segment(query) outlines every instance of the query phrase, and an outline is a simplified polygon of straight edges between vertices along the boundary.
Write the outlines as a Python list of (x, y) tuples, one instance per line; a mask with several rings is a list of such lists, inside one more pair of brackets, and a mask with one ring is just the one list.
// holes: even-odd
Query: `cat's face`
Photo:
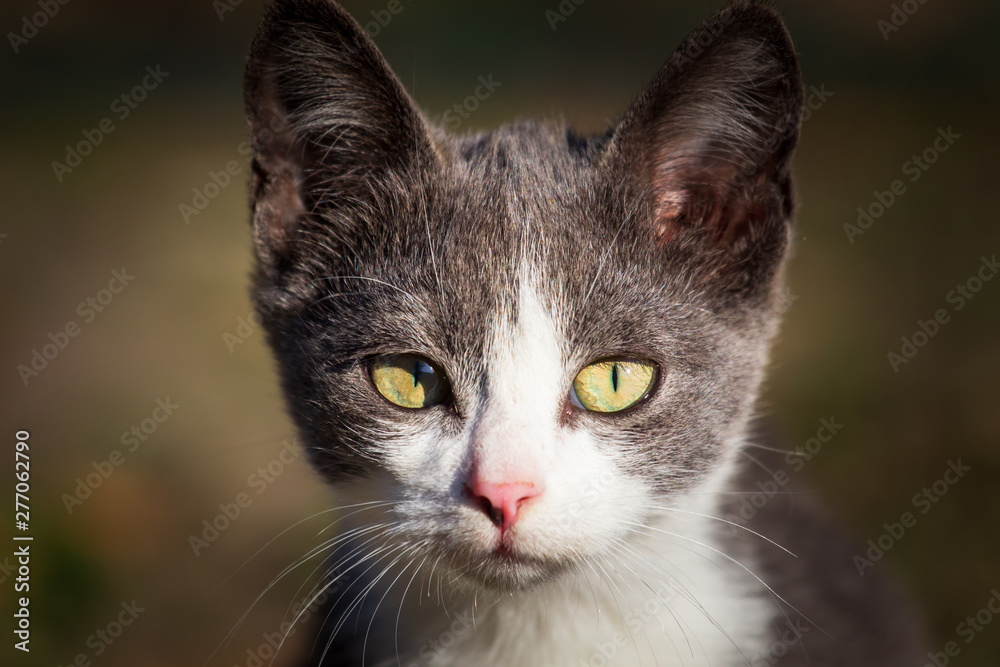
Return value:
[(801, 94), (794, 54), (778, 18), (758, 6), (742, 6), (720, 13), (689, 39), (702, 54), (692, 62), (684, 45), (609, 136), (587, 140), (529, 123), (470, 138), (452, 139), (428, 126), (361, 29), (338, 6), (317, 1), (275, 3), (254, 43), (247, 75), (248, 112), (255, 151), (253, 198), (258, 267), (255, 295), (278, 360), (291, 411), (319, 470), (366, 501), (388, 503), (370, 511), (379, 542), (446, 568), (481, 586), (504, 590), (527, 588), (617, 548), (663, 507), (697, 492), (732, 452), (746, 425), (776, 320), (775, 304), (791, 209), (788, 163), (797, 134)]

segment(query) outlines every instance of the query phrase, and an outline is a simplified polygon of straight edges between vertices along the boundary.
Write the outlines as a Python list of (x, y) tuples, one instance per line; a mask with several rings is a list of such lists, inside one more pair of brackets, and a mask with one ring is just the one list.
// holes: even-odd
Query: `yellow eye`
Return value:
[(648, 395), (657, 377), (657, 366), (651, 362), (635, 360), (609, 359), (594, 363), (581, 370), (574, 380), (571, 391), (571, 401), (576, 405), (589, 411), (609, 413), (620, 411), (635, 405)]
[(371, 366), (371, 376), (374, 384), (381, 395), (391, 402), (402, 407), (414, 409), (429, 407), (441, 403), (446, 395), (447, 383), (444, 375), (433, 366), (431, 362), (422, 357), (412, 354), (383, 355), (374, 359)]

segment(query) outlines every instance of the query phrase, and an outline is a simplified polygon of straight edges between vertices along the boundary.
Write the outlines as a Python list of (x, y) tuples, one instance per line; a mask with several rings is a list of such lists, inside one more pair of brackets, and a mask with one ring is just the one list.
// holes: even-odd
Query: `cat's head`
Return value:
[(798, 135), (802, 93), (795, 53), (778, 15), (759, 3), (739, 2), (717, 13), (686, 40), (613, 129), (600, 138), (580, 138), (567, 129), (521, 123), (486, 134), (456, 138), (434, 128), (417, 109), (368, 36), (342, 8), (325, 0), (279, 0), (272, 4), (253, 43), (246, 76), (246, 105), (253, 147), (252, 212), (257, 261), (254, 296), (278, 361), (289, 408), (317, 468), (333, 482), (365, 490), (372, 501), (387, 501), (377, 520), (389, 522), (385, 536), (484, 586), (509, 590), (532, 586), (610, 549), (667, 504), (697, 492), (734, 453), (746, 427), (778, 318), (779, 286), (793, 207), (789, 163)]

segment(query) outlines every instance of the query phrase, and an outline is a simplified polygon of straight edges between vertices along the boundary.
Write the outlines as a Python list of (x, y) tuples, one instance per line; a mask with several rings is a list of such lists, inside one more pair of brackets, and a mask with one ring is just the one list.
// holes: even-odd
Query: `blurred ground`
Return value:
[[(80, 653), (99, 665), (202, 665), (276, 574), (307, 550), (322, 522), (281, 531), (326, 506), (329, 496), (301, 459), (281, 460), (283, 440), (291, 436), (262, 335), (248, 324), (247, 275), (250, 264), (240, 83), (242, 60), (262, 8), (259, 2), (231, 0), (221, 19), (210, 0), (143, 5), (109, 1), (66, 4), (15, 51), (9, 33), (25, 34), (23, 19), (40, 11), (37, 2), (12, 2), (0, 8), (7, 44), (0, 48), (0, 194), (0, 296), (3, 309), (0, 417), (7, 442), (19, 428), (31, 430), (33, 654), (25, 664), (71, 664)], [(918, 514), (917, 522), (873, 567), (896, 572), (927, 612), (935, 648), (960, 640), (955, 665), (993, 665), (1000, 654), (1000, 623), (985, 626), (968, 644), (956, 635), (957, 624), (983, 607), (1000, 582), (998, 482), (1000, 429), (1000, 280), (985, 283), (968, 298), (954, 296), (1000, 248), (995, 199), (998, 177), (997, 6), (971, 2), (925, 3), (884, 40), (878, 20), (891, 20), (893, 4), (841, 0), (828, 3), (781, 2), (817, 107), (805, 123), (796, 164), (801, 206), (790, 280), (792, 300), (766, 392), (766, 406), (787, 447), (804, 446), (827, 417), (845, 427), (803, 466), (802, 473), (861, 540), (876, 539), (907, 510)], [(564, 116), (583, 130), (601, 130), (648, 81), (683, 36), (719, 3), (587, 2), (552, 24), (560, 3), (403, 2), (403, 12), (376, 30), (376, 40), (421, 105), (438, 118), (475, 91), (478, 77), (493, 75), (502, 85), (463, 122), (459, 131), (482, 129), (521, 116)], [(296, 573), (263, 596), (211, 665), (251, 665), (267, 633), (275, 633), (305, 576)], [(958, 460), (972, 469), (923, 514), (912, 500)], [(906, 189), (852, 244), (845, 231), (898, 178)], [(51, 162), (67, 162), (66, 146), (93, 136), (104, 117), (115, 127), (59, 181)], [(949, 128), (958, 137), (915, 182), (905, 165)], [(16, 368), (50, 342), (49, 334), (67, 344), (26, 385)], [(114, 101), (147, 78), (147, 66), (167, 73), (132, 109)], [(211, 542), (203, 525), (244, 498), (250, 501)], [(13, 614), (10, 571), (0, 569), (0, 608), (5, 619)], [(902, 338), (926, 343), (894, 371), (887, 355), (904, 351)], [(932, 337), (915, 336), (940, 308), (949, 316)], [(348, 4), (366, 22), (388, 3)], [(66, 503), (89, 474), (97, 486), (79, 503)], [(134, 621), (112, 638), (120, 611), (133, 602)], [(119, 293), (105, 292), (116, 271), (135, 277)], [(209, 185), (231, 162), (238, 173), (222, 188)], [(12, 457), (4, 456), (2, 489), (10, 489)], [(71, 321), (80, 327), (74, 338), (58, 336)], [(204, 207), (186, 221), (180, 205)], [(118, 449), (121, 465), (106, 462)]]

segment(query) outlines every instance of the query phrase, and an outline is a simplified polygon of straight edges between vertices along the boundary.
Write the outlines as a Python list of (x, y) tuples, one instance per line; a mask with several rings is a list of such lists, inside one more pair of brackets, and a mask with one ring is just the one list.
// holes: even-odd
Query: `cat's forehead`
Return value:
[[(483, 369), (512, 353), (504, 347), (539, 352), (532, 339), (546, 340), (544, 362), (549, 368), (557, 347), (566, 363), (597, 356), (619, 354), (649, 354), (671, 336), (677, 320), (688, 315), (690, 308), (670, 286), (662, 283), (641, 254), (631, 252), (624, 234), (617, 236), (598, 229), (580, 194), (570, 193), (557, 200), (552, 191), (485, 185), (442, 208), (431, 207), (410, 224), (412, 238), (407, 257), (387, 248), (380, 264), (381, 278), (390, 279), (385, 269), (395, 268), (390, 278), (407, 292), (393, 291), (394, 298), (380, 302), (389, 321), (418, 338), (428, 352), (440, 346), (444, 356)], [(690, 321), (683, 325), (691, 333)]]
[[(380, 282), (374, 289), (385, 297), (365, 303), (364, 320), (372, 330), (370, 339), (387, 338), (440, 359), (452, 359), (481, 375), (489, 359), (501, 359), (500, 348), (524, 337), (555, 337), (567, 364), (603, 354), (653, 354), (682, 327), (691, 332), (690, 322), (676, 323), (690, 314), (681, 274), (676, 276), (626, 222), (629, 211), (600, 201), (598, 176), (586, 149), (565, 132), (532, 123), (523, 123), (448, 144), (444, 168), (435, 178), (411, 181), (390, 215), (379, 216), (369, 233), (354, 236), (359, 251), (348, 256), (350, 265), (334, 268), (338, 272), (363, 271)], [(344, 308), (338, 316), (356, 321), (359, 313)], [(546, 365), (553, 354), (546, 350)]]
[(450, 196), (465, 198), (469, 206), (496, 210), (505, 214), (506, 221), (516, 226), (530, 221), (530, 216), (537, 215), (546, 219), (545, 230), (562, 221), (560, 211), (587, 189), (595, 175), (583, 145), (577, 142), (562, 128), (524, 121), (484, 135), (457, 140), (445, 152), (445, 180), (451, 188)]
[[(516, 323), (523, 284), (529, 276), (533, 288), (547, 308), (558, 307), (561, 274), (577, 269), (588, 260), (581, 252), (568, 260), (577, 267), (559, 265), (567, 260), (564, 248), (578, 244), (592, 224), (580, 216), (585, 208), (580, 201), (589, 173), (588, 166), (574, 156), (556, 133), (530, 122), (458, 141), (448, 146), (443, 176), (409, 194), (414, 219), (407, 224), (410, 250), (430, 261), (404, 263), (425, 288), (432, 287), (431, 299), (446, 301), (450, 319), (455, 326), (474, 324), (480, 328), (486, 321), (501, 318)], [(395, 258), (387, 256), (382, 258), (390, 265)]]

